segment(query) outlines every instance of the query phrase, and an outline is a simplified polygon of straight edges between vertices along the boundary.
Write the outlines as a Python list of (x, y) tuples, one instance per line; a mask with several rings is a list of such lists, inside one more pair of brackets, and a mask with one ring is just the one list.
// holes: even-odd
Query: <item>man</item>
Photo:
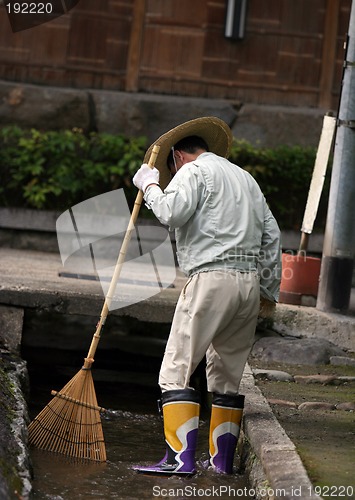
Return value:
[[(162, 408), (167, 449), (165, 457), (157, 465), (134, 468), (139, 471), (167, 474), (192, 474), (195, 470), (195, 454), (199, 415), (199, 395), (189, 384), (191, 375), (206, 354), (207, 391), (212, 392), (212, 403), (209, 446), (211, 467), (217, 472), (231, 473), (244, 405), (244, 397), (238, 393), (241, 377), (253, 343), (260, 302), (260, 294), (275, 303), (278, 299), (281, 269), (280, 254), (280, 230), (256, 181), (245, 171), (227, 160), (232, 138), (231, 129), (221, 120), (212, 116), (186, 122), (163, 135), (147, 150), (146, 161), (154, 144), (161, 146), (155, 168), (151, 169), (144, 163), (133, 178), (134, 185), (143, 191), (145, 202), (161, 223), (175, 229), (178, 261), (182, 270), (188, 277), (177, 304), (159, 376), (159, 383), (162, 393)], [(168, 182), (168, 168), (172, 177), (166, 188), (162, 190)]]

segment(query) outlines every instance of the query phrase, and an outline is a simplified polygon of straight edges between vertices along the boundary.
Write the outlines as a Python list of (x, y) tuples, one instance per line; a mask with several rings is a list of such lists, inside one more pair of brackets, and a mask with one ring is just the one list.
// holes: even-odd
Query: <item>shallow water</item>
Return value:
[[(177, 499), (194, 498), (251, 498), (246, 478), (242, 475), (222, 476), (204, 469), (201, 463), (207, 458), (208, 442), (208, 421), (203, 419), (200, 423), (199, 442), (196, 456), (198, 473), (192, 478), (168, 477), (140, 474), (131, 469), (132, 465), (145, 463), (152, 464), (160, 460), (165, 452), (163, 440), (162, 423), (156, 408), (157, 390), (151, 388), (120, 384), (100, 386), (96, 388), (99, 405), (117, 409), (108, 411), (102, 420), (108, 460), (105, 464), (76, 462), (69, 458), (32, 448), (31, 453), (34, 473), (32, 499), (69, 500), (81, 498), (94, 498), (99, 500), (173, 498)], [(45, 387), (36, 387), (32, 398), (33, 406), (31, 410), (32, 417), (47, 404), (49, 391), (45, 394)]]

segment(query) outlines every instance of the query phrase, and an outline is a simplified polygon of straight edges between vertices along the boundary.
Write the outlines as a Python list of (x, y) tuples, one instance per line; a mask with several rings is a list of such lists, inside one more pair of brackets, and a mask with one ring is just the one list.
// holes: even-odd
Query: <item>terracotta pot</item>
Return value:
[(299, 304), (302, 302), (302, 296), (311, 296), (316, 297), (318, 292), (319, 278), (322, 259), (303, 255), (293, 255), (285, 253), (282, 256), (282, 277), (280, 291), (280, 302)]

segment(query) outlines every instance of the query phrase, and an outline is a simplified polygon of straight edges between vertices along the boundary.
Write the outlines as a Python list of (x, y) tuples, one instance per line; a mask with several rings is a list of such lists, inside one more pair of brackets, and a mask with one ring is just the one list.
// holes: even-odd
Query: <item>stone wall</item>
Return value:
[(163, 133), (175, 126), (187, 120), (202, 116), (216, 116), (226, 121), (232, 129), (235, 137), (247, 140), (256, 145), (273, 147), (280, 144), (292, 145), (296, 144), (317, 147), (319, 140), (323, 117), (327, 110), (246, 104), (236, 104), (232, 101), (220, 99), (188, 98), (175, 96), (80, 89), (61, 88), (31, 85), (0, 80), (0, 127), (13, 124), (26, 128), (31, 127), (42, 129), (61, 129), (77, 127), (89, 131), (107, 132), (117, 134), (121, 133), (130, 136), (146, 136), (151, 143)]
[(20, 357), (20, 349), (24, 310), (19, 308), (0, 305), (0, 311), (0, 436), (0, 498), (7, 499), (28, 499), (31, 489), (30, 459), (27, 444), (27, 424), (29, 420), (25, 395), (29, 395), (27, 365)]

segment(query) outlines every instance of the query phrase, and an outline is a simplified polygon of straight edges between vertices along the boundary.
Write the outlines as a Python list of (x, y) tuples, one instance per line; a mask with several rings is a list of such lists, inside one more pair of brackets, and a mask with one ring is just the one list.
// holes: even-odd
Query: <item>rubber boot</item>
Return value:
[(239, 436), (245, 397), (242, 395), (235, 395), (235, 396), (213, 393), (212, 404), (209, 440), (210, 465), (216, 472), (230, 474), (233, 472), (233, 464), (234, 456)]
[(200, 408), (200, 400), (199, 393), (192, 389), (182, 389), (163, 392), (161, 401), (166, 445), (166, 453), (163, 459), (157, 464), (150, 466), (136, 466), (132, 468), (141, 473), (190, 475), (196, 472), (195, 465), (195, 453), (196, 449)]

